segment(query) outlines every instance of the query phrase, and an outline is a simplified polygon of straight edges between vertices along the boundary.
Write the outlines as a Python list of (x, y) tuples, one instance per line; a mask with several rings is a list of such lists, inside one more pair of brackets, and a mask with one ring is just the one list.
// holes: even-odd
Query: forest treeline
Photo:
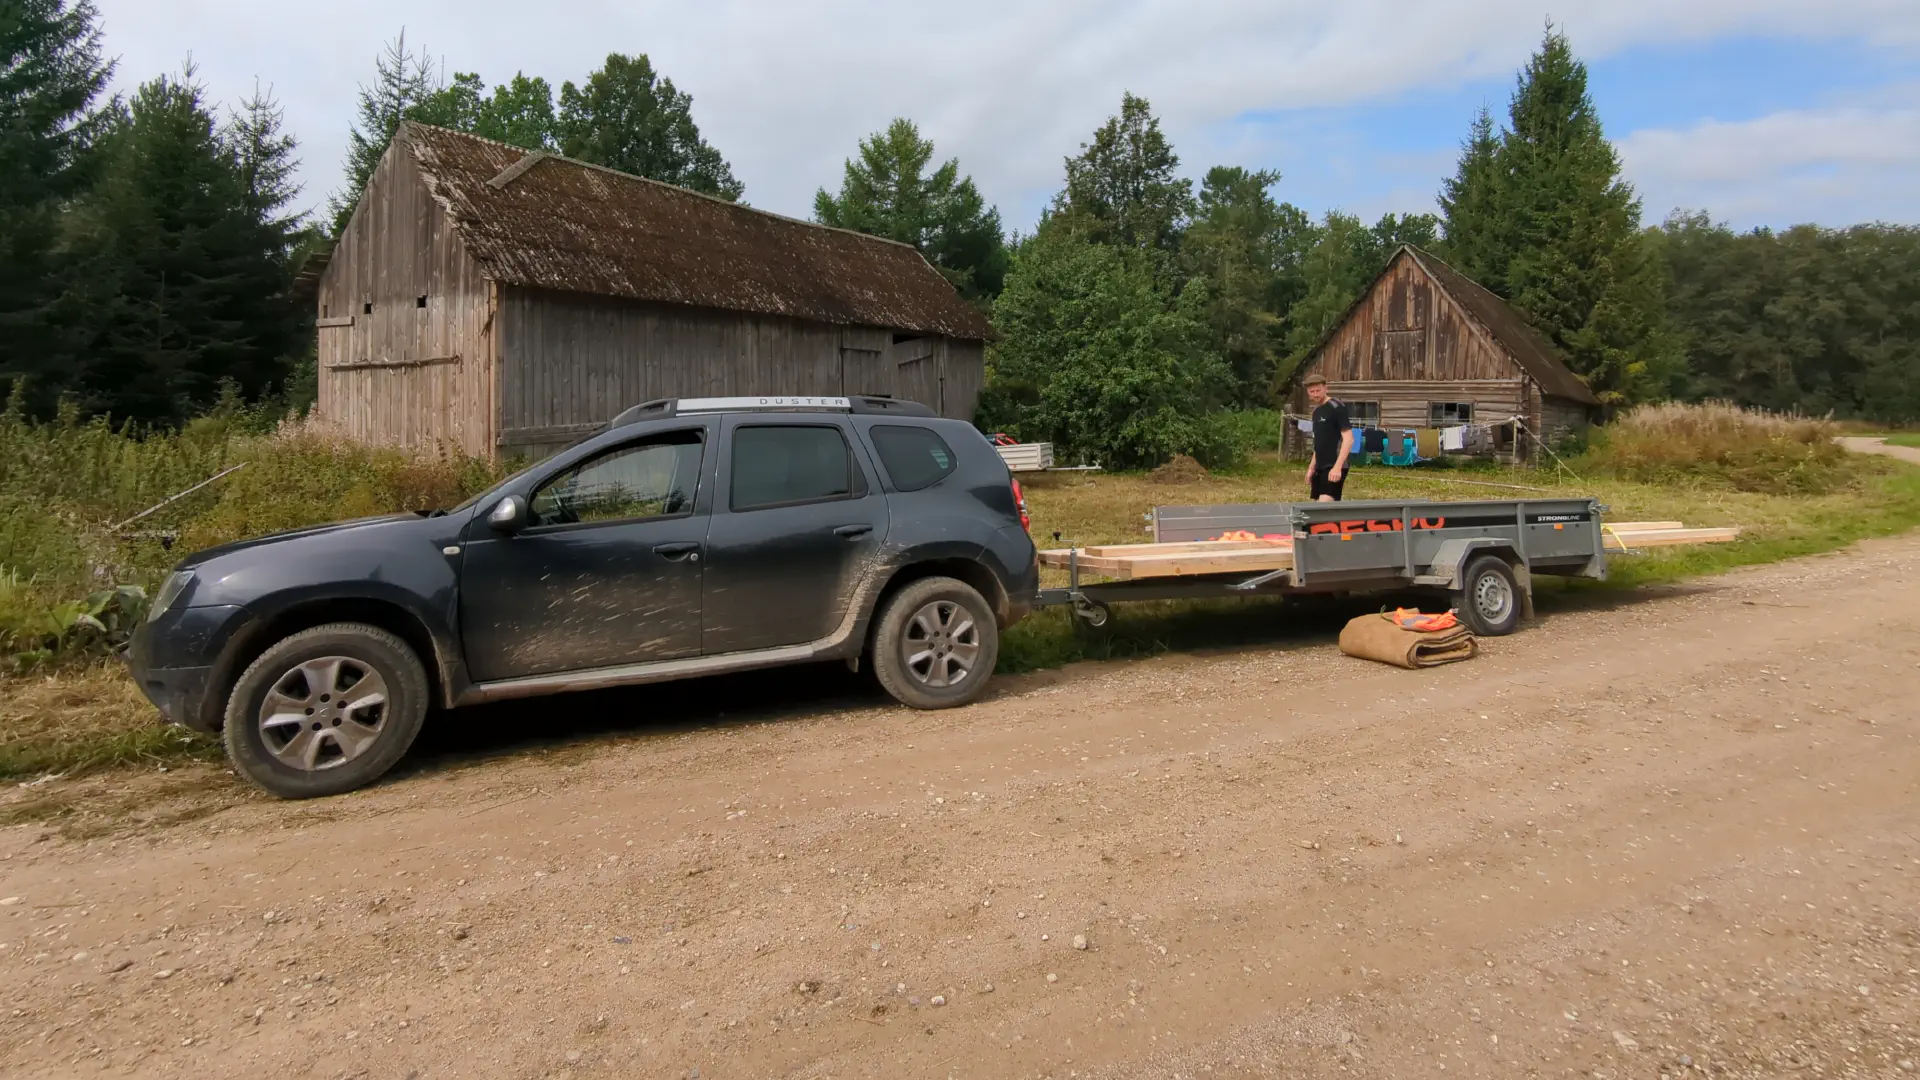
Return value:
[[(1011, 231), (964, 171), (905, 118), (861, 141), (813, 205), (817, 221), (910, 242), (998, 327), (979, 421), (1116, 465), (1152, 464), (1178, 452), (1218, 459), (1402, 243), (1418, 244), (1514, 303), (1609, 405), (1699, 398), (1905, 425), (1920, 419), (1920, 229), (1893, 224), (1736, 231), (1696, 210), (1648, 222), (1587, 91), (1587, 72), (1564, 35), (1550, 28), (1517, 80), (1503, 116), (1484, 111), (1463, 134), (1457, 168), (1436, 193), (1435, 213), (1388, 214), (1371, 223), (1335, 210), (1314, 216), (1285, 200), (1282, 175), (1232, 165), (1186, 170), (1145, 99), (1132, 95), (1062, 163), (1059, 191), (1033, 226)], [(474, 73), (443, 71), (401, 36), (378, 57), (360, 91), (341, 182), (317, 213), (293, 184), (301, 148), (268, 90), (230, 104), (211, 101), (189, 65), (118, 95), (93, 0), (2, 0), (0, 90), (0, 390), (36, 416), (67, 412), (172, 427), (227, 398), (299, 407), (312, 399), (312, 312), (292, 290), (299, 264), (338, 231), (401, 120), (410, 118), (559, 153), (738, 201), (750, 194), (695, 122), (692, 98), (641, 54), (612, 54), (579, 85), (522, 72), (492, 87)]]

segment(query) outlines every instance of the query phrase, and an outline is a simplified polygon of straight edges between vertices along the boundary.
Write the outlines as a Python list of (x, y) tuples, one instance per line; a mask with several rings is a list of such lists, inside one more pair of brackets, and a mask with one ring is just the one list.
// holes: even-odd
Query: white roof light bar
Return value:
[(784, 409), (801, 408), (851, 410), (853, 403), (846, 397), (794, 396), (683, 398), (676, 402), (676, 411), (680, 413), (714, 411), (733, 411), (763, 409)]

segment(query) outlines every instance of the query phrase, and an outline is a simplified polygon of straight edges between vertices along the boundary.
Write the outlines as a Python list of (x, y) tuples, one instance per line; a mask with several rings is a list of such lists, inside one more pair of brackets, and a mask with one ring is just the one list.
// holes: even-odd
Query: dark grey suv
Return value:
[(819, 661), (868, 662), (887, 692), (916, 709), (951, 707), (977, 699), (995, 666), (1000, 631), (1028, 614), (1037, 586), (1037, 560), (1018, 483), (981, 432), (913, 403), (881, 398), (724, 398), (662, 400), (630, 408), (598, 433), (452, 510), (401, 514), (316, 527), (209, 549), (183, 560), (164, 583), (128, 652), (134, 678), (169, 721), (223, 736), (233, 765), (261, 788), (288, 798), (342, 793), (375, 780), (405, 754), (431, 708)]

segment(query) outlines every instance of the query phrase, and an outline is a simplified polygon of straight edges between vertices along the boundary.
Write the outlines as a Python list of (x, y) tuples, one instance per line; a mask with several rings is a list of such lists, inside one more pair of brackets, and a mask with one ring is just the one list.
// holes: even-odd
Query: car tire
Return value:
[(998, 627), (989, 605), (976, 589), (962, 581), (946, 577), (930, 577), (914, 581), (889, 597), (879, 613), (871, 648), (873, 669), (882, 687), (897, 700), (913, 708), (927, 710), (956, 707), (975, 701), (984, 691), (998, 658)]
[(1462, 588), (1453, 596), (1460, 618), (1476, 634), (1482, 636), (1503, 636), (1513, 633), (1518, 628), (1522, 615), (1523, 599), (1513, 571), (1506, 561), (1496, 555), (1483, 555), (1470, 562), (1462, 578)]
[(229, 759), (237, 771), (253, 784), (280, 798), (301, 799), (339, 794), (365, 786), (387, 772), (408, 751), (423, 725), (430, 697), (426, 670), (416, 653), (397, 636), (367, 624), (335, 623), (296, 633), (274, 644), (249, 665), (229, 692), (223, 735)]

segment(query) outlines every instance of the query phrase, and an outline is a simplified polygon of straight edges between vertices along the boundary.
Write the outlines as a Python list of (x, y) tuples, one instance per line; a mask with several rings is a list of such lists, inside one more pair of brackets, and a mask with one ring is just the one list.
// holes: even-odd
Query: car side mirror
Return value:
[(524, 528), (528, 520), (528, 512), (525, 500), (517, 495), (508, 495), (500, 500), (488, 514), (487, 521), (492, 529), (504, 535), (511, 535)]

